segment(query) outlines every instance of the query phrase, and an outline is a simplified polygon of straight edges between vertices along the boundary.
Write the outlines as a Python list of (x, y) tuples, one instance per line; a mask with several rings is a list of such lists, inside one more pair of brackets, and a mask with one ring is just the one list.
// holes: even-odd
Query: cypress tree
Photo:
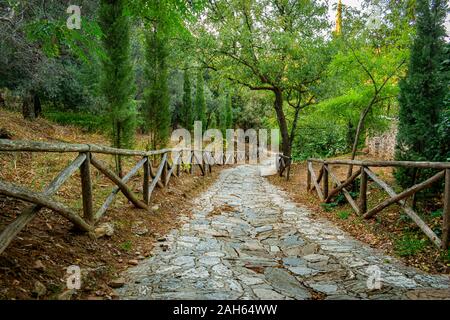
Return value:
[[(407, 77), (400, 84), (401, 91), (399, 101), (400, 106), (399, 119), (399, 129), (396, 148), (396, 160), (423, 161), (438, 161), (443, 160), (439, 147), (438, 127), (444, 106), (444, 101), (447, 85), (444, 80), (442, 69), (442, 64), (444, 59), (445, 35), (444, 24), (447, 6), (445, 0), (417, 0), (417, 9), (416, 36), (412, 47)], [(407, 187), (416, 182), (424, 179), (433, 173), (428, 170), (419, 171), (412, 169), (399, 168), (396, 172), (396, 177), (400, 185)]]
[(220, 107), (219, 122), (220, 128), (222, 131), (224, 135), (227, 129), (232, 129), (233, 125), (233, 118), (232, 101), (231, 94), (226, 94), (224, 98), (223, 97), (223, 102), (221, 108)]
[(219, 111), (219, 121), (218, 119), (220, 130), (221, 130), (223, 135), (225, 134), (227, 128), (226, 117), (226, 109), (227, 97), (226, 95), (222, 97), (221, 98), (221, 105)]
[[(134, 92), (133, 77), (133, 70), (130, 55), (130, 22), (128, 17), (125, 12), (126, 0), (101, 0), (99, 14), (99, 23), (103, 33), (102, 41), (106, 57), (102, 60), (103, 70), (101, 88), (107, 104), (106, 113), (109, 118), (112, 147), (120, 148), (129, 148), (133, 145), (136, 123), (136, 113), (134, 104), (132, 98)], [(120, 156), (116, 156), (116, 170), (118, 174), (122, 176), (122, 162)]]
[(231, 94), (228, 94), (226, 104), (225, 116), (227, 128), (225, 129), (232, 129), (233, 125), (233, 115), (232, 102), (232, 98)]
[(171, 120), (168, 81), (168, 71), (167, 56), (168, 58), (167, 41), (162, 24), (158, 21), (153, 21), (146, 34), (146, 64), (145, 73), (148, 86), (144, 94), (144, 103), (143, 107), (144, 123), (145, 128), (150, 132), (150, 148), (154, 150), (166, 146), (170, 132), (170, 124)]
[(201, 69), (198, 73), (197, 78), (196, 94), (195, 103), (195, 113), (194, 117), (195, 121), (200, 121), (202, 122), (203, 130), (207, 129), (206, 128), (206, 103), (204, 93), (204, 81), (202, 72)]
[(181, 113), (182, 124), (185, 129), (190, 130), (193, 128), (193, 123), (192, 96), (190, 76), (188, 71), (187, 68), (184, 74), (184, 84), (183, 91), (184, 89), (183, 99), (183, 103)]
[(217, 129), (217, 118), (215, 112), (212, 112), (211, 115), (208, 127), (208, 129)]

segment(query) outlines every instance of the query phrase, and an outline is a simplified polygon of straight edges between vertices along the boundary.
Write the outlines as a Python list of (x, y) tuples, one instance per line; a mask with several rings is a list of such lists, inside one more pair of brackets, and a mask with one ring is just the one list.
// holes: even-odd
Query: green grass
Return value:
[(105, 117), (101, 115), (97, 115), (93, 114), (77, 112), (50, 111), (49, 111), (44, 112), (44, 117), (49, 120), (57, 123), (63, 125), (71, 125), (79, 127), (84, 129), (90, 132), (95, 132), (102, 131), (106, 128), (106, 124)]
[(349, 217), (351, 213), (348, 211), (341, 211), (337, 213), (337, 215), (340, 219), (345, 220), (347, 220)]
[(325, 211), (330, 212), (334, 210), (338, 205), (337, 203), (322, 203), (321, 206)]
[(409, 234), (405, 234), (402, 238), (395, 241), (395, 250), (398, 255), (404, 257), (417, 255), (419, 253), (424, 251), (427, 245), (427, 240), (418, 238), (417, 236)]
[(121, 244), (120, 243), (120, 248), (125, 251), (131, 251), (132, 247), (132, 242), (130, 241), (126, 241)]

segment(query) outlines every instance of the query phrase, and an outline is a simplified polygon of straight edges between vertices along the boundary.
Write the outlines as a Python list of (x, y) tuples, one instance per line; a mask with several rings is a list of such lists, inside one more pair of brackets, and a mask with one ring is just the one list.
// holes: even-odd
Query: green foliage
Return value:
[(185, 70), (184, 75), (183, 98), (183, 102), (181, 112), (182, 126), (186, 129), (191, 130), (193, 127), (193, 115), (192, 94), (190, 76), (188, 70)]
[(70, 48), (71, 52), (78, 58), (87, 64), (92, 57), (103, 56), (104, 54), (99, 43), (102, 33), (98, 24), (94, 21), (83, 19), (81, 29), (77, 30), (69, 30), (63, 15), (63, 19), (54, 20), (42, 19), (33, 21), (26, 25), (25, 30), (27, 36), (30, 41), (39, 43), (42, 50), (48, 57), (59, 57), (66, 48)]
[(232, 129), (233, 127), (233, 112), (232, 101), (232, 97), (230, 93), (229, 93), (225, 95), (221, 105), (220, 112), (220, 128), (222, 131), (224, 135), (227, 129)]
[(442, 253), (443, 259), (449, 263), (450, 263), (450, 249), (446, 250), (448, 251), (445, 251)]
[(342, 212), (338, 212), (337, 215), (340, 219), (345, 220), (346, 220), (350, 217), (351, 213), (348, 211), (340, 211)]
[[(447, 6), (446, 1), (417, 0), (417, 33), (411, 51), (411, 57), (407, 77), (400, 84), (401, 92), (399, 100), (400, 104), (399, 121), (399, 130), (397, 138), (396, 155), (396, 160), (421, 161), (445, 161), (447, 155), (442, 153), (440, 146), (441, 141), (438, 132), (439, 124), (444, 107), (445, 96), (448, 91), (448, 84), (444, 81), (445, 77), (442, 71), (442, 65), (444, 61), (444, 41), (445, 33), (444, 24)], [(397, 180), (404, 188), (409, 186), (415, 181), (424, 180), (433, 173), (427, 170), (418, 172), (413, 169), (400, 168), (395, 171)]]
[(95, 114), (91, 114), (84, 112), (75, 112), (53, 111), (44, 111), (44, 117), (54, 122), (58, 123), (62, 125), (71, 125), (76, 126), (82, 128), (87, 131), (92, 132), (101, 132), (108, 128), (108, 124), (104, 115)]
[(208, 129), (217, 129), (218, 125), (217, 118), (215, 113), (212, 113), (210, 117), (210, 119), (208, 125)]
[(197, 79), (196, 92), (194, 107), (194, 120), (197, 121), (201, 121), (203, 126), (203, 130), (205, 130), (207, 125), (206, 120), (206, 104), (204, 92), (204, 80), (202, 70), (200, 70), (197, 75)]
[(442, 218), (443, 216), (443, 209), (438, 209), (440, 210), (433, 211), (431, 214), (431, 218)]
[(161, 21), (154, 21), (148, 28), (146, 36), (147, 46), (145, 75), (148, 82), (148, 87), (145, 93), (143, 108), (144, 127), (150, 131), (150, 148), (155, 150), (166, 146), (169, 136), (171, 116), (169, 106), (168, 75), (168, 71), (167, 58), (168, 54), (166, 44), (167, 38)]
[[(103, 76), (101, 85), (102, 91), (107, 103), (106, 110), (110, 123), (111, 141), (113, 146), (117, 148), (129, 148), (133, 145), (136, 125), (136, 105), (131, 101), (134, 89), (133, 82), (133, 70), (130, 58), (130, 20), (126, 13), (126, 0), (102, 0), (99, 15), (99, 19), (103, 34), (102, 40), (106, 57), (102, 60), (103, 64)], [(122, 170), (120, 157), (116, 157), (116, 170), (120, 175)]]
[(228, 94), (227, 97), (225, 109), (225, 114), (224, 118), (225, 120), (226, 129), (232, 129), (233, 127), (233, 115), (232, 98), (231, 94)]
[(127, 241), (126, 241), (120, 244), (120, 248), (125, 251), (128, 252), (132, 250), (133, 245), (131, 241), (129, 240)]
[(400, 239), (395, 241), (395, 250), (398, 255), (406, 257), (409, 256), (413, 256), (425, 250), (425, 249), (427, 245), (427, 240), (418, 238), (417, 236), (410, 234), (406, 234)]
[(337, 203), (333, 202), (331, 203), (322, 203), (321, 206), (325, 211), (330, 212), (334, 210), (338, 205)]

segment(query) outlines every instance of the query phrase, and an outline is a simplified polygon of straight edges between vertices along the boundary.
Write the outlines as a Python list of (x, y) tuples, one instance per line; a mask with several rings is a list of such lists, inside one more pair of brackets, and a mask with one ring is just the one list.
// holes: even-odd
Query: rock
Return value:
[(288, 247), (295, 246), (300, 246), (304, 245), (304, 241), (297, 236), (296, 235), (292, 235), (287, 237), (284, 239), (284, 245)]
[(325, 300), (347, 300), (345, 301), (352, 300), (361, 300), (353, 296), (345, 295), (331, 295), (327, 297), (326, 296)]
[(450, 300), (450, 290), (446, 289), (442, 290), (443, 289), (415, 289), (417, 290), (408, 291), (406, 294), (407, 298), (411, 299), (412, 300)]
[(319, 245), (312, 243), (310, 243), (300, 248), (300, 255), (302, 256), (314, 254), (318, 252), (320, 248)]
[(47, 269), (46, 268), (42, 262), (41, 260), (36, 260), (33, 267), (34, 269), (39, 271), (43, 272)]
[(272, 245), (271, 247), (270, 245), (270, 250), (273, 254), (274, 253), (280, 252), (280, 250), (278, 246)]
[(278, 268), (266, 268), (264, 275), (267, 281), (276, 289), (280, 292), (285, 294), (298, 300), (303, 300), (307, 299), (311, 297), (309, 291), (293, 276), (286, 271)]
[(57, 300), (71, 300), (73, 295), (74, 295), (75, 291), (73, 290), (67, 290), (58, 295)]
[(211, 266), (212, 266), (216, 265), (220, 263), (220, 259), (216, 257), (213, 257), (205, 256), (199, 259), (199, 263), (204, 265)]
[(114, 289), (123, 287), (126, 283), (126, 281), (125, 279), (121, 277), (113, 280), (108, 283), (109, 286)]
[(225, 254), (221, 252), (217, 252), (211, 251), (213, 252), (207, 252), (206, 251), (205, 256), (214, 257), (224, 257), (225, 255)]
[(316, 291), (326, 294), (331, 295), (329, 294), (334, 294), (336, 293), (338, 289), (337, 285), (329, 283), (312, 283), (311, 282), (310, 287)]
[(287, 258), (283, 258), (283, 264), (288, 267), (295, 267), (302, 266), (306, 265), (306, 261), (300, 258), (292, 257), (285, 257)]
[(262, 226), (255, 229), (255, 233), (258, 234), (259, 234), (273, 230), (273, 227), (270, 225), (265, 225), (267, 226)]
[(196, 267), (198, 268), (193, 268), (183, 272), (182, 277), (184, 277), (190, 279), (205, 278), (209, 277), (210, 274), (209, 273), (205, 267)]
[(323, 262), (323, 261), (327, 262), (329, 259), (329, 257), (324, 255), (316, 254), (310, 254), (302, 257), (302, 258), (308, 262), (313, 263)]
[(47, 293), (47, 289), (44, 284), (43, 285), (40, 281), (36, 281), (34, 284), (33, 294), (37, 296), (38, 298), (43, 296)]
[(394, 276), (382, 277), (382, 282), (392, 285), (397, 287), (410, 289), (419, 287), (418, 286), (418, 284), (413, 280), (406, 277), (402, 275), (398, 276)]
[(94, 233), (96, 238), (100, 238), (106, 236), (111, 237), (114, 233), (114, 228), (113, 224), (109, 223), (104, 223), (95, 228)]
[(316, 274), (320, 272), (319, 271), (303, 266), (300, 266), (296, 267), (290, 267), (289, 270), (294, 274), (303, 277), (311, 276)]
[(214, 272), (221, 276), (228, 277), (232, 276), (233, 273), (232, 272), (229, 268), (222, 264), (218, 264), (214, 266), (213, 265), (212, 269)]
[(195, 257), (189, 256), (180, 256), (178, 257), (177, 257), (171, 261), (173, 265), (180, 266), (187, 266), (192, 267), (195, 265), (194, 258)]
[(238, 275), (238, 279), (240, 280), (245, 284), (249, 286), (260, 284), (264, 283), (264, 280), (260, 278), (256, 277), (254, 277), (243, 275)]
[(274, 291), (269, 289), (257, 288), (253, 290), (253, 291), (258, 298), (262, 300), (280, 300), (284, 299), (284, 296)]
[(133, 233), (139, 236), (143, 236), (149, 233), (149, 231), (147, 227), (143, 226), (144, 227), (137, 227), (133, 229), (132, 230)]
[(139, 261), (134, 259), (130, 260), (128, 262), (129, 265), (137, 266), (139, 263)]

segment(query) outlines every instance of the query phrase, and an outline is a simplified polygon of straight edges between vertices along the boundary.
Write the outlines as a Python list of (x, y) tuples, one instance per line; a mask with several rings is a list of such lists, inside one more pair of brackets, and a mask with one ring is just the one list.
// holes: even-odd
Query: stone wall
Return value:
[(382, 133), (371, 135), (366, 138), (366, 143), (368, 154), (377, 158), (385, 160), (393, 160), (394, 158), (395, 149), (397, 132), (398, 132), (397, 126), (397, 122), (393, 122), (390, 127), (390, 129)]

